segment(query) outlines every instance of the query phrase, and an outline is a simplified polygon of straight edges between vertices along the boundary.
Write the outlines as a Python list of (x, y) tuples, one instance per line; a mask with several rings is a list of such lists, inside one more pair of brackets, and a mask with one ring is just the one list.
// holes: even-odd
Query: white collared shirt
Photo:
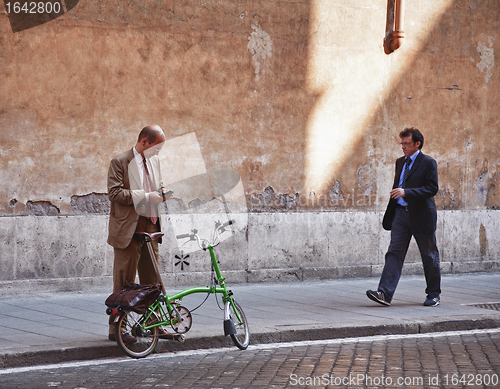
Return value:
[[(411, 167), (412, 168), (415, 161), (415, 160), (420, 152), (420, 150), (417, 150), (416, 152), (409, 157), (410, 161), (411, 161), (408, 167), (408, 170), (411, 171)], [(402, 189), (402, 185), (404, 177), (405, 165), (403, 165), (403, 168), (400, 174), (400, 178), (398, 187)], [(402, 206), (408, 206), (408, 204), (402, 196), (397, 199), (397, 203)]]
[[(135, 145), (133, 149), (135, 163), (136, 161), (137, 165), (141, 181), (141, 185), (143, 185), (144, 179), (144, 165), (143, 160), (144, 160), (141, 154), (136, 151)], [(145, 193), (146, 197), (146, 200), (149, 201), (149, 193)], [(150, 172), (151, 170), (149, 164), (148, 163), (148, 168)], [(147, 164), (147, 159), (146, 162)]]

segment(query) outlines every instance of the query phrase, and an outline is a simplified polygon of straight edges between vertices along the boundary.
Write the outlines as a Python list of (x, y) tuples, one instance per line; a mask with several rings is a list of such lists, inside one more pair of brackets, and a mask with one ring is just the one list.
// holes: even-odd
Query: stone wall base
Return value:
[[(381, 228), (382, 212), (311, 212), (307, 213), (264, 213), (231, 215), (237, 222), (236, 232), (225, 232), (225, 240), (215, 249), (221, 268), (229, 284), (253, 282), (281, 282), (354, 277), (378, 277), (381, 273), (391, 234)], [(110, 290), (113, 265), (113, 250), (107, 243), (107, 215), (54, 217), (46, 216), (0, 217), (0, 294), (7, 294), (91, 290)], [(483, 210), (479, 211), (442, 211), (438, 213), (437, 237), (443, 274), (456, 273), (500, 271), (500, 259), (499, 211)], [(172, 290), (183, 286), (210, 283), (210, 258), (207, 252), (183, 245), (175, 239), (175, 235), (189, 231), (197, 225), (205, 224), (213, 225), (213, 220), (220, 220), (222, 215), (165, 215), (163, 222), (164, 239), (160, 249), (160, 269), (167, 289)], [(422, 274), (421, 260), (416, 244), (412, 240), (406, 259), (404, 274)]]
[[(245, 283), (278, 282), (315, 281), (329, 279), (379, 277), (382, 271), (382, 265), (372, 266), (349, 266), (337, 268), (319, 267), (310, 268), (266, 269), (248, 271), (232, 271), (224, 272), (228, 286)], [(0, 281), (0, 296), (23, 294), (54, 293), (61, 292), (90, 291), (103, 292), (112, 290), (112, 276), (101, 276), (99, 277), (87, 277)], [(162, 279), (166, 287), (167, 293), (174, 293), (184, 288), (197, 285), (210, 285), (210, 272), (196, 272), (194, 273), (162, 274)], [(441, 263), (442, 274), (452, 274), (482, 272), (500, 272), (500, 261), (496, 261), (448, 262)], [(404, 265), (403, 275), (423, 275), (423, 270), (420, 264), (413, 263)]]

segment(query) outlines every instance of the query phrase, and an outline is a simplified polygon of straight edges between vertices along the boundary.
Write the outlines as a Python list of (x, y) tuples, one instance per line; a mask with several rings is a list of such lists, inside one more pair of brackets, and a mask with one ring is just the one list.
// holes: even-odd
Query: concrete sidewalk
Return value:
[[(251, 344), (401, 333), (418, 333), (500, 327), (500, 273), (475, 273), (443, 276), (442, 285), (441, 305), (434, 307), (423, 307), (425, 283), (423, 276), (407, 276), (402, 278), (391, 306), (386, 308), (371, 301), (365, 295), (366, 289), (376, 289), (379, 278), (329, 280), (304, 282), (245, 284), (229, 285), (244, 310), (250, 325)], [(33, 296), (0, 297), (0, 368), (119, 356), (124, 355), (115, 343), (107, 340), (108, 328), (104, 302), (109, 292), (94, 292), (46, 294)], [(193, 325), (184, 343), (160, 340), (157, 352), (165, 352), (212, 347), (232, 346), (231, 339), (223, 337), (223, 314), (212, 294), (202, 307), (193, 312)], [(206, 295), (194, 295), (184, 298), (183, 305), (192, 310), (203, 301)]]

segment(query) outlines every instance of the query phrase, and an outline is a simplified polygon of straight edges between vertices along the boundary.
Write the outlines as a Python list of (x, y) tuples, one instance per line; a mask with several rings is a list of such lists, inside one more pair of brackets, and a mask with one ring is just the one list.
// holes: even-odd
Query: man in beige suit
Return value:
[[(108, 242), (114, 249), (113, 292), (123, 289), (125, 281), (134, 282), (137, 271), (141, 284), (157, 284), (158, 282), (154, 268), (146, 246), (143, 242), (134, 238), (134, 232), (146, 232), (151, 233), (160, 231), (161, 227), (159, 205), (164, 200), (159, 190), (163, 187), (159, 160), (157, 156), (165, 141), (165, 136), (162, 129), (156, 125), (151, 125), (143, 128), (134, 147), (126, 152), (112, 159), (108, 173), (108, 197), (111, 202)], [(113, 319), (111, 315), (109, 323), (109, 340), (115, 340)], [(154, 252), (158, 255), (158, 241), (154, 240), (153, 244)], [(127, 335), (130, 342), (135, 341), (131, 335)]]

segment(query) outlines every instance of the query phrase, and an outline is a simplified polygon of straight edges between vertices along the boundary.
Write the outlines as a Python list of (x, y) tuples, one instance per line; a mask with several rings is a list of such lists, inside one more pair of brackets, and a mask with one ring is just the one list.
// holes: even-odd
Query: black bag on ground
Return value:
[(140, 314), (144, 313), (151, 304), (158, 298), (161, 293), (161, 287), (159, 284), (155, 285), (143, 285), (127, 282), (124, 289), (113, 293), (105, 301), (106, 306), (113, 308), (120, 306), (125, 309), (133, 311)]

